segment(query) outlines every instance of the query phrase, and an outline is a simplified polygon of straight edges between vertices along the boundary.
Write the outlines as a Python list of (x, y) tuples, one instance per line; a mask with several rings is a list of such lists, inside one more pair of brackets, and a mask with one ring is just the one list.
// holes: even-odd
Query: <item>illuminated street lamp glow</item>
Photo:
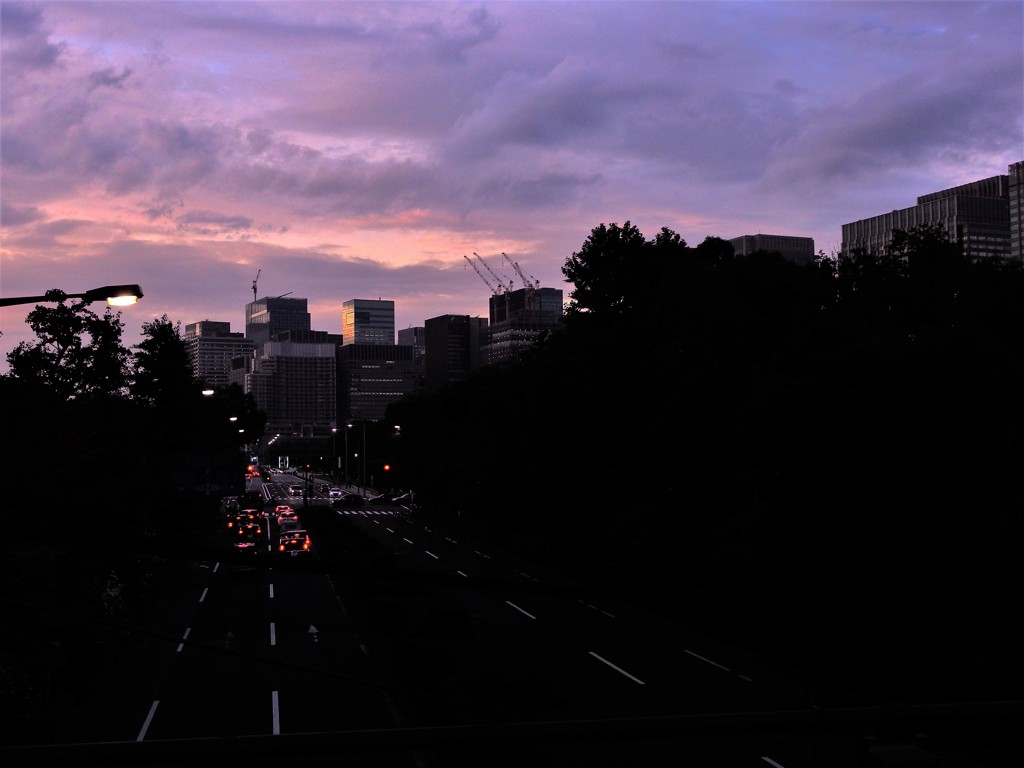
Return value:
[(105, 300), (111, 306), (128, 306), (136, 303), (144, 295), (139, 285), (115, 285), (106, 286), (88, 291), (81, 297), (87, 302)]

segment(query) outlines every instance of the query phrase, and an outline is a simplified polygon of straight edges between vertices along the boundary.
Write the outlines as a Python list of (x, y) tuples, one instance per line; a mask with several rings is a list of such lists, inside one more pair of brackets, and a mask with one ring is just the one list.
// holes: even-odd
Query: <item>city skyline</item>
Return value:
[[(442, 315), (488, 316), (489, 289), (463, 258), (475, 252), (511, 280), (505, 252), (544, 287), (569, 291), (560, 268), (598, 224), (631, 221), (649, 238), (666, 225), (694, 246), (709, 235), (726, 239), (761, 233), (813, 238), (816, 251), (838, 251), (844, 224), (909, 205), (918, 196), (1001, 173), (1024, 154), (1024, 9), (1018, 2), (666, 2), (339, 3), (329, 2), (14, 3), (2, 1), (0, 294), (37, 295), (53, 287), (76, 293), (103, 284), (138, 283), (146, 296), (123, 314), (126, 346), (137, 343), (142, 323), (166, 314), (176, 324), (221, 320), (240, 332), (256, 275), (259, 297), (306, 296), (314, 329), (340, 333), (342, 302), (353, 298), (394, 300), (396, 331)], [(0, 371), (17, 342), (33, 339), (24, 319), (31, 306), (0, 309)]]

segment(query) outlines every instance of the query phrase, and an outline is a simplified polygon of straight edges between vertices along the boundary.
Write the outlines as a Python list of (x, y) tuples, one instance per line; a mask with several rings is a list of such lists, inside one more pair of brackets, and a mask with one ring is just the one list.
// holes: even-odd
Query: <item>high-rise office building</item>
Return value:
[(733, 245), (736, 255), (746, 255), (760, 251), (777, 252), (785, 258), (798, 263), (810, 263), (815, 260), (814, 243), (813, 238), (793, 236), (762, 234), (746, 235), (727, 240)]
[(394, 302), (389, 300), (351, 299), (343, 303), (341, 330), (344, 344), (362, 344), (395, 345)]
[(338, 404), (339, 424), (351, 421), (377, 421), (383, 419), (388, 405), (415, 391), (417, 376), (413, 361), (413, 348), (407, 345), (365, 344), (345, 344), (336, 348), (338, 377)]
[[(1010, 176), (998, 175), (917, 197), (917, 205), (842, 225), (842, 252), (847, 255), (859, 249), (871, 252), (883, 252), (890, 246), (894, 230), (909, 231), (916, 228), (938, 226), (945, 230), (950, 240), (961, 244), (968, 255), (977, 258), (990, 257), (1009, 258), (1013, 256), (1011, 232), (1010, 199)], [(1016, 164), (1009, 166), (1012, 174)]]
[(322, 331), (312, 331), (306, 298), (265, 297), (246, 305), (246, 337), (255, 345), (252, 354), (232, 359), (231, 380), (242, 384), (244, 391), (253, 395), (257, 406), (267, 414), (266, 433), (308, 436), (328, 434), (337, 421), (337, 379), (335, 348), (339, 338)]
[(1008, 171), (1008, 187), (1010, 226), (1010, 258), (1024, 263), (1024, 161), (1020, 161), (1010, 165)]
[(307, 298), (263, 297), (246, 305), (246, 319), (245, 336), (253, 341), (257, 348), (270, 341), (275, 340), (280, 332), (290, 330), (310, 330), (311, 324), (310, 314), (307, 309)]
[(252, 394), (258, 408), (267, 414), (266, 432), (310, 437), (320, 435), (329, 435), (337, 423), (336, 398), (337, 384), (335, 343), (324, 343), (285, 341), (268, 341), (248, 359), (240, 357), (234, 360), (233, 379), (241, 383), (245, 392)]
[(185, 325), (184, 340), (195, 377), (211, 387), (228, 385), (231, 360), (236, 357), (251, 354), (255, 345), (240, 332), (232, 333), (228, 322), (206, 320)]
[(424, 387), (429, 390), (436, 390), (446, 384), (465, 380), (482, 362), (481, 351), (486, 338), (488, 323), (485, 318), (462, 315), (444, 315), (426, 320), (425, 327)]
[(416, 379), (415, 390), (421, 390), (425, 385), (425, 361), (426, 349), (425, 326), (415, 326), (398, 330), (398, 345), (413, 347), (413, 363)]
[(425, 326), (412, 326), (407, 328), (398, 330), (398, 345), (410, 346), (414, 347), (413, 356), (415, 358), (424, 356), (426, 351), (425, 330)]
[(484, 364), (500, 364), (517, 359), (522, 352), (533, 345), (543, 334), (558, 329), (561, 325), (563, 313), (563, 297), (561, 289), (529, 287), (490, 296), (490, 322), (485, 343), (482, 349), (482, 358)]
[(389, 300), (353, 299), (344, 302), (342, 308), (342, 345), (337, 350), (338, 370), (338, 412), (343, 421), (355, 420), (372, 421), (383, 419), (387, 405), (414, 391), (418, 380), (413, 359), (413, 346), (395, 344), (394, 302)]

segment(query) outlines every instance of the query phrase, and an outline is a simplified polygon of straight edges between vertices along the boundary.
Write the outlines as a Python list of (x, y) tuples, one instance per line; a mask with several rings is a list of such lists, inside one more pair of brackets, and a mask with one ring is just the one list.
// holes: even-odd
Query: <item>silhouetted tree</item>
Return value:
[(119, 397), (125, 394), (128, 381), (128, 353), (121, 344), (123, 326), (119, 313), (112, 313), (108, 308), (103, 316), (98, 316), (81, 300), (66, 305), (66, 293), (52, 289), (45, 294), (47, 300), (57, 302), (53, 307), (38, 305), (27, 315), (27, 322), (39, 339), (35, 342), (22, 342), (7, 355), (10, 370), (8, 375), (33, 386), (50, 390), (56, 397), (68, 400), (84, 397)]
[(142, 403), (152, 404), (179, 403), (183, 405), (197, 394), (198, 384), (193, 372), (186, 347), (180, 331), (180, 323), (174, 325), (164, 313), (162, 317), (142, 324), (143, 340), (134, 346), (132, 385), (131, 393), (133, 398)]
[[(968, 647), (994, 667), (1012, 659), (1008, 648), (980, 647), (971, 632), (1024, 640), (1001, 616), (1013, 565), (1023, 554), (1016, 469), (1024, 455), (1024, 275), (1020, 264), (968, 257), (940, 231), (900, 232), (886, 251), (846, 253), (810, 264), (796, 264), (770, 252), (737, 256), (726, 241), (711, 237), (692, 249), (667, 228), (649, 241), (629, 222), (596, 227), (562, 270), (573, 286), (566, 325), (512, 366), (484, 370), (465, 383), (401, 403), (404, 444), (438, 513), (455, 509), (502, 544), (548, 560), (597, 585), (679, 613), (704, 630), (754, 642), (760, 649), (883, 697), (927, 690), (934, 696), (954, 682), (945, 672)], [(997, 676), (977, 668), (961, 677), (976, 692), (996, 684)], [(893, 635), (894, 665), (869, 649)], [(941, 639), (928, 628), (937, 615), (945, 618)], [(1024, 675), (1014, 672), (1012, 685), (1024, 686)], [(770, 638), (757, 628), (772, 625)]]

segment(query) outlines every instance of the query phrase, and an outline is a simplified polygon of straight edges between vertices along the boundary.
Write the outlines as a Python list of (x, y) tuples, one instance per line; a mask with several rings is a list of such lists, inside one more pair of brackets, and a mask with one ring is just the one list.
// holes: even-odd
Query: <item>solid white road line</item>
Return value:
[(136, 740), (140, 742), (144, 740), (147, 731), (153, 718), (160, 700), (155, 700), (152, 704), (150, 709), (139, 733)]
[(517, 605), (510, 601), (506, 600), (506, 604), (507, 604), (528, 617), (532, 619), (536, 619), (536, 617), (526, 611)]
[(278, 691), (272, 691), (272, 731), (273, 735), (280, 735), (280, 719), (279, 706)]
[(730, 673), (730, 669), (722, 665), (693, 652), (687, 649), (684, 649), (684, 652), (707, 663), (719, 668)]
[[(188, 637), (190, 632), (190, 628), (186, 628), (183, 635), (182, 640), (186, 640)], [(181, 652), (184, 646), (184, 642), (180, 642), (177, 648), (177, 652)]]
[(199, 599), (200, 603), (204, 602), (206, 596), (208, 591), (208, 588), (204, 588)]
[(589, 654), (603, 663), (639, 684), (644, 686), (644, 682), (592, 651), (590, 651)]

